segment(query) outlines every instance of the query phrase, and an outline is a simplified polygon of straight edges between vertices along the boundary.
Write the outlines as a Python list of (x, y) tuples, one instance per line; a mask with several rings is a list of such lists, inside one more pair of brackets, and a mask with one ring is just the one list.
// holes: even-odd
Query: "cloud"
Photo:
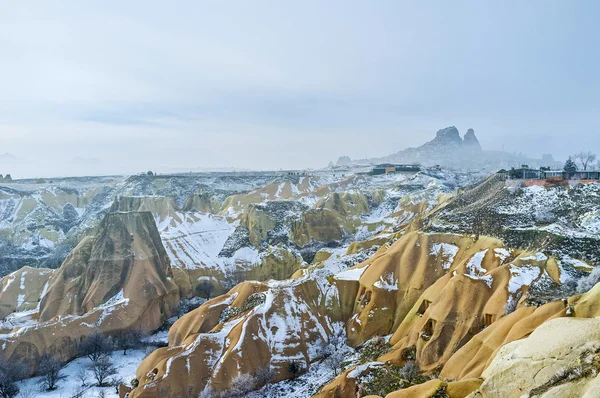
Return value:
[[(235, 2), (181, 1), (176, 7), (153, 1), (108, 2), (10, 2), (0, 15), (0, 46), (3, 52), (0, 67), (0, 151), (42, 162), (31, 166), (27, 174), (79, 172), (63, 160), (76, 157), (114, 160), (98, 166), (97, 173), (131, 172), (164, 165), (182, 167), (290, 168), (323, 166), (340, 155), (380, 156), (427, 141), (438, 128), (456, 124), (463, 131), (473, 126), (485, 147), (539, 154), (550, 151), (558, 157), (599, 142), (600, 78), (596, 71), (600, 33), (596, 21), (600, 5), (590, 0), (574, 5), (557, 1), (504, 2), (498, 3), (467, 1), (412, 4), (389, 0), (369, 3), (355, 1)], [(580, 137), (565, 142), (565, 134)]]

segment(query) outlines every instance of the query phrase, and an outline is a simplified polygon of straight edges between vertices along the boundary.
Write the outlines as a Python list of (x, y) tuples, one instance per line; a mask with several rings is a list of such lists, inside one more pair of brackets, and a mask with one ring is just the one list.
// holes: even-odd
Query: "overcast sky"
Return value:
[(455, 124), (462, 133), (472, 126), (484, 148), (523, 152), (536, 157), (548, 152), (560, 159), (577, 150), (600, 149), (600, 33), (598, 1), (508, 1), (324, 1), (320, 0), (226, 1), (4, 1), (0, 3), (0, 153), (8, 152), (22, 160), (11, 172), (17, 176), (110, 173), (197, 167), (230, 167), (264, 169), (321, 167), (343, 154), (354, 158), (382, 156), (429, 141), (440, 128)]

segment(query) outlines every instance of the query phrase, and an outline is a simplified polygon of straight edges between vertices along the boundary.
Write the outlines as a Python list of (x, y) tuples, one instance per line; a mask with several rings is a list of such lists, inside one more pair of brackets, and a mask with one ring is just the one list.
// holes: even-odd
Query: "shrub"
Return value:
[(360, 348), (359, 353), (359, 359), (360, 363), (372, 362), (376, 360), (383, 355), (387, 353), (391, 350), (391, 346), (387, 340), (379, 336), (372, 339), (367, 342)]
[(288, 365), (288, 372), (293, 375), (294, 379), (296, 377), (301, 370), (302, 369), (300, 363), (296, 361), (290, 361)]
[(242, 307), (229, 307), (222, 311), (219, 320), (220, 323), (224, 323), (233, 318), (262, 304), (266, 301), (266, 296), (262, 293), (254, 293), (249, 296), (245, 301)]

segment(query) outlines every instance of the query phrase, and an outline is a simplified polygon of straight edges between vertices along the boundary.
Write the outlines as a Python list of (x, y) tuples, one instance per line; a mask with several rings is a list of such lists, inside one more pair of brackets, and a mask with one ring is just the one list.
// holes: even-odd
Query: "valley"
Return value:
[[(596, 310), (593, 283), (598, 250), (598, 231), (594, 223), (598, 208), (598, 184), (551, 188), (510, 188), (498, 177), (426, 167), (419, 172), (370, 175), (363, 170), (341, 175), (338, 171), (199, 175), (171, 175), (69, 179), (35, 184), (29, 181), (12, 183), (2, 188), (3, 261), (7, 273), (1, 280), (2, 352), (9, 361), (27, 364), (31, 376), (39, 373), (39, 359), (50, 356), (64, 363), (80, 357), (79, 345), (98, 331), (115, 339), (133, 329), (148, 335), (164, 329), (169, 338), (140, 357), (134, 371), (100, 391), (122, 397), (233, 397), (237, 396), (364, 397), (494, 396), (504, 388), (494, 360), (510, 346), (553, 319), (595, 318)], [(548, 385), (548, 390), (572, 382), (568, 377)], [(72, 385), (76, 366), (62, 370)], [(531, 388), (546, 388), (551, 376)], [(74, 245), (63, 260), (61, 250)]]

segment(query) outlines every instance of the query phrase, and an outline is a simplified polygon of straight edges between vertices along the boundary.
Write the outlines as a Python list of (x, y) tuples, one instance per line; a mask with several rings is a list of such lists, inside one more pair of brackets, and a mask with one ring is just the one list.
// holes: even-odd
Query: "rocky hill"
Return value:
[(463, 138), (456, 127), (452, 126), (438, 131), (434, 139), (416, 148), (409, 148), (384, 157), (378, 158), (354, 160), (353, 165), (370, 165), (386, 163), (407, 164), (420, 164), (424, 166), (431, 166), (438, 165), (448, 168), (463, 170), (485, 170), (489, 172), (494, 172), (503, 168), (508, 169), (525, 163), (532, 167), (563, 167), (560, 163), (553, 160), (550, 155), (546, 155), (541, 159), (533, 159), (521, 154), (515, 154), (494, 150), (483, 150), (473, 129), (468, 129)]

